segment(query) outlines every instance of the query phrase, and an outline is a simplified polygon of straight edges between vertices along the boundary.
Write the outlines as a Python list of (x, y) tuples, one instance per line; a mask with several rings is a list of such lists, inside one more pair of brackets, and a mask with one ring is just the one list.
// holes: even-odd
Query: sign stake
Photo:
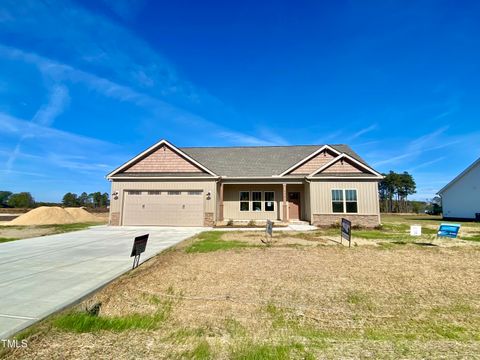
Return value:
[(134, 269), (139, 266), (140, 256), (145, 250), (149, 236), (149, 234), (139, 236), (135, 237), (133, 246), (131, 254), (131, 257), (134, 257), (132, 269)]
[(341, 223), (341, 244), (343, 244), (343, 239), (345, 238), (349, 243), (349, 249), (351, 246), (351, 221), (347, 220), (349, 219), (342, 218)]

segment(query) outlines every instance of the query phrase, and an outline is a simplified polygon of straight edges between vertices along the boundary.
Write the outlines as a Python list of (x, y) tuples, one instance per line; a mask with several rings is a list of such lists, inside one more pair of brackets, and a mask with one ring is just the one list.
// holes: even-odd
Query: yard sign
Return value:
[(345, 239), (349, 242), (349, 248), (351, 245), (351, 221), (348, 220), (344, 218), (342, 218), (341, 223), (341, 242), (342, 244), (342, 240)]
[(271, 220), (267, 220), (266, 225), (266, 233), (271, 236), (273, 235), (273, 222)]
[(131, 257), (134, 257), (133, 265), (133, 269), (137, 267), (138, 267), (141, 253), (145, 252), (146, 247), (149, 236), (149, 234), (145, 234), (145, 235), (135, 237), (133, 246), (131, 254)]
[(443, 237), (456, 238), (458, 234), (459, 230), (461, 226), (460, 224), (441, 224), (437, 233), (437, 237)]

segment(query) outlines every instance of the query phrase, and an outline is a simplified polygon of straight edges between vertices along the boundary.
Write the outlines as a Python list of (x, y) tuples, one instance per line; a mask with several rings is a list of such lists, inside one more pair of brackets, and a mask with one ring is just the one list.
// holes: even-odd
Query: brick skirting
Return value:
[(214, 214), (211, 212), (205, 212), (204, 215), (204, 226), (206, 226), (211, 227), (215, 225), (214, 220)]
[(342, 218), (346, 218), (352, 222), (352, 226), (358, 226), (371, 228), (375, 227), (379, 225), (379, 215), (371, 215), (349, 214), (313, 214), (313, 218), (312, 225), (319, 226), (328, 226), (338, 224), (340, 224)]
[(111, 214), (110, 221), (109, 225), (114, 226), (119, 226), (120, 224), (120, 212), (112, 212)]

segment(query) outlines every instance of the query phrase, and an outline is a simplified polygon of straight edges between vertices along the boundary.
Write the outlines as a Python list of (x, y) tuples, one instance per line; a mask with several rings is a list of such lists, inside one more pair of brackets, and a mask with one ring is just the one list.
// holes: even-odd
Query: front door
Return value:
[(301, 215), (300, 193), (301, 192), (289, 192), (288, 194), (289, 206), (289, 219), (299, 220)]

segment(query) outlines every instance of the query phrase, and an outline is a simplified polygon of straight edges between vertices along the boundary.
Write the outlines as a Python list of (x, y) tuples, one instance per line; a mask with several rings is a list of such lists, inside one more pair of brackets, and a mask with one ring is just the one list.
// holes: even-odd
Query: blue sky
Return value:
[(410, 171), (418, 184), (417, 199), (430, 198), (445, 184), (480, 156), (480, 21), (480, 3), (473, 1), (207, 1), (140, 1), (112, 0), (73, 1), (3, 0), (0, 7), (0, 190), (29, 191), (40, 201), (59, 201), (65, 192), (109, 191), (109, 184), (104, 177), (109, 171), (163, 137), (178, 146), (269, 145), (347, 143), (379, 171)]

